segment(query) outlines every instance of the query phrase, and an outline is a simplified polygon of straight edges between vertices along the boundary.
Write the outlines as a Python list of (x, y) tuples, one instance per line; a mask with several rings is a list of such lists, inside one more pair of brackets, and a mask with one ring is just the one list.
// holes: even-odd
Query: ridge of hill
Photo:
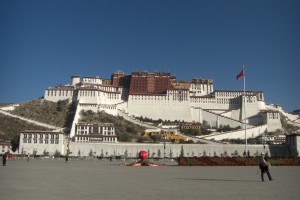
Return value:
[[(67, 100), (55, 102), (48, 101), (43, 99), (36, 99), (21, 103), (15, 107), (15, 109), (8, 112), (14, 115), (20, 116), (27, 119), (33, 120), (54, 126), (70, 129), (74, 116), (76, 110), (76, 106)], [(120, 116), (113, 116), (102, 111), (97, 113), (91, 111), (91, 110), (81, 111), (81, 117), (80, 122), (97, 123), (114, 123), (115, 127), (115, 131), (119, 141), (130, 142), (137, 137), (138, 134), (144, 131), (144, 127), (142, 127), (126, 120)], [(20, 132), (26, 130), (51, 130), (46, 128), (12, 117), (4, 115), (0, 113), (0, 139), (5, 141), (9, 141), (16, 140)]]

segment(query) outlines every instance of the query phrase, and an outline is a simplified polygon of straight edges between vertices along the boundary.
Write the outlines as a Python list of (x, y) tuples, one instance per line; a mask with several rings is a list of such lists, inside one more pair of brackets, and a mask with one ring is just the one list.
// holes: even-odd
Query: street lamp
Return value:
[(166, 150), (165, 152), (166, 146), (166, 133), (164, 133), (164, 158), (166, 158)]
[(68, 158), (70, 153), (69, 142), (70, 144), (70, 137), (68, 134), (67, 139), (67, 146), (66, 159), (65, 157), (66, 161), (67, 162), (68, 162)]

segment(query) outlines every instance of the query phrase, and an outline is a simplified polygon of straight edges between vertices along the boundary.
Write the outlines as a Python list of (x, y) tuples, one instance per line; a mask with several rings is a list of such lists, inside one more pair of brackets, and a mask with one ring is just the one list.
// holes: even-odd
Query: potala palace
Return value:
[[(206, 121), (213, 127), (218, 127), (221, 125), (230, 125), (231, 127), (244, 126), (245, 117), (246, 117), (247, 129), (255, 131), (248, 137), (253, 137), (264, 132), (266, 130), (270, 132), (282, 129), (280, 119), (280, 112), (283, 112), (279, 106), (273, 105), (266, 105), (262, 91), (247, 91), (244, 98), (243, 91), (225, 90), (214, 90), (213, 84), (213, 80), (207, 79), (193, 79), (190, 81), (177, 81), (176, 78), (169, 73), (157, 72), (152, 73), (146, 72), (133, 72), (130, 76), (121, 71), (117, 71), (108, 80), (97, 77), (86, 77), (72, 76), (70, 84), (51, 87), (45, 90), (44, 99), (51, 101), (68, 100), (77, 102), (77, 109), (70, 136), (74, 136), (75, 132), (75, 126), (78, 121), (80, 110), (104, 111), (113, 115), (141, 116), (153, 119), (171, 120), (172, 121), (176, 120), (188, 122), (201, 122)], [(294, 120), (298, 118), (298, 114), (294, 116), (288, 115)], [(245, 113), (242, 108), (245, 101)]]
[[(44, 95), (45, 100), (56, 102), (60, 100), (68, 100), (76, 105), (76, 112), (72, 126), (70, 130), (70, 137), (76, 139), (70, 143), (71, 152), (80, 152), (87, 155), (89, 150), (93, 151), (97, 154), (104, 149), (110, 154), (116, 153), (120, 155), (124, 154), (125, 149), (133, 154), (140, 148), (148, 148), (149, 151), (155, 151), (159, 148), (162, 148), (161, 144), (146, 145), (144, 144), (132, 144), (125, 147), (124, 144), (119, 144), (114, 134), (113, 125), (99, 125), (96, 132), (103, 136), (93, 138), (84, 137), (87, 132), (95, 131), (91, 125), (88, 125), (80, 127), (80, 111), (85, 110), (91, 110), (95, 112), (104, 111), (115, 116), (119, 115), (136, 123), (140, 123), (135, 118), (140, 116), (149, 118), (155, 120), (160, 119), (165, 120), (203, 123), (204, 121), (209, 124), (212, 128), (217, 128), (223, 125), (228, 125), (231, 127), (243, 127), (239, 130), (223, 133), (217, 132), (207, 135), (198, 138), (209, 141), (216, 141), (224, 139), (249, 138), (253, 138), (266, 132), (274, 132), (282, 129), (280, 117), (283, 116), (291, 122), (299, 124), (299, 115), (294, 115), (284, 112), (279, 105), (269, 105), (265, 103), (263, 91), (246, 91), (244, 96), (244, 91), (226, 90), (214, 90), (212, 79), (195, 78), (190, 81), (182, 81), (176, 80), (176, 77), (167, 72), (142, 72), (138, 71), (127, 74), (121, 71), (117, 71), (111, 75), (111, 79), (103, 79), (97, 76), (93, 77), (88, 77), (72, 76), (69, 84), (53, 86), (46, 89)], [(225, 147), (224, 145), (216, 144), (209, 144), (206, 146), (197, 146), (190, 145), (185, 147), (190, 156), (196, 152), (196, 155), (200, 155), (203, 149), (211, 154), (216, 151), (220, 154), (225, 150), (231, 152), (235, 150), (242, 152), (245, 148), (241, 145), (233, 145)], [(53, 135), (49, 134), (47, 137), (58, 138), (52, 141), (54, 147), (61, 152), (66, 152), (66, 141), (60, 141), (63, 136), (59, 134)], [(296, 146), (293, 150), (289, 150), (285, 147), (278, 147), (285, 155), (287, 151), (298, 151), (300, 142), (298, 136), (290, 142), (296, 142)], [(180, 149), (180, 145), (167, 147), (167, 152), (172, 151), (178, 155)], [(23, 141), (28, 141), (24, 138), (24, 132), (20, 140), (20, 145), (27, 149), (29, 144), (24, 144)], [(262, 145), (252, 145), (252, 151), (262, 151)], [(149, 125), (149, 129), (163, 129), (166, 127), (152, 127)], [(247, 131), (246, 136), (243, 128), (247, 127)], [(41, 144), (45, 136), (41, 135)], [(41, 146), (39, 151), (47, 147)], [(56, 146), (60, 143), (64, 143), (59, 147)], [(97, 146), (97, 142), (102, 144)]]

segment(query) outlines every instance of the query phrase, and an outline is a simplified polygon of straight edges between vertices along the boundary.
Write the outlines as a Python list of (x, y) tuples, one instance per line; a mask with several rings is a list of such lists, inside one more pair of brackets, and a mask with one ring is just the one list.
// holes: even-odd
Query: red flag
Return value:
[(245, 76), (244, 69), (242, 69), (242, 70), (236, 77), (237, 81), (238, 80)]

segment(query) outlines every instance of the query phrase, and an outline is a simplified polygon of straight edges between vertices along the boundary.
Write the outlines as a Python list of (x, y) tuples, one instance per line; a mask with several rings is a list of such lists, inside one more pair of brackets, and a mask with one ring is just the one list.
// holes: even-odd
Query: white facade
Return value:
[(54, 155), (56, 151), (57, 152), (61, 153), (63, 155), (65, 152), (66, 140), (67, 142), (66, 136), (62, 133), (58, 132), (44, 131), (24, 131), (20, 133), (19, 153), (24, 154), (28, 154), (44, 155), (46, 151), (47, 153), (48, 151), (49, 155)]
[(279, 130), (277, 129), (282, 130), (282, 128), (280, 118), (280, 113), (277, 111), (264, 111), (263, 114), (263, 123), (267, 125), (268, 128), (267, 129), (268, 132), (273, 132)]
[(117, 137), (115, 133), (115, 129), (114, 124), (110, 123), (93, 124), (85, 123), (78, 123), (77, 125), (76, 123), (75, 134), (75, 142), (82, 142), (111, 143), (117, 143)]

